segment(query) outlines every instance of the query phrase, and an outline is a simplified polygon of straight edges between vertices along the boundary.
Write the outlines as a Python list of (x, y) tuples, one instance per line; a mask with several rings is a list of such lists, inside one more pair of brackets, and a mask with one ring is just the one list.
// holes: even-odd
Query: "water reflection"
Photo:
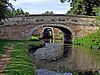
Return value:
[(46, 42), (44, 43), (52, 43), (53, 41), (53, 39), (51, 38), (47, 39), (41, 39)]
[(72, 51), (72, 44), (63, 43), (65, 44), (63, 45), (64, 47), (63, 51), (64, 50), (63, 56), (65, 57), (69, 57), (71, 55)]
[(64, 41), (62, 40), (58, 40), (50, 38), (46, 39), (40, 39), (46, 43), (57, 43), (64, 44)]
[(83, 70), (88, 71), (92, 70), (92, 71), (96, 70), (100, 70), (100, 57), (99, 59), (94, 57), (99, 57), (95, 54), (97, 53), (93, 54), (93, 53), (97, 51), (100, 55), (100, 51), (96, 50), (91, 50), (83, 47), (75, 46), (74, 45), (71, 57), (71, 64), (73, 68), (74, 71), (74, 69), (78, 70), (85, 71)]
[[(51, 71), (62, 72), (60, 73), (64, 72), (65, 74), (66, 70), (68, 72), (76, 71), (80, 73), (81, 72), (94, 71), (100, 71), (100, 51), (98, 50), (90, 50), (90, 49), (78, 46), (73, 46), (70, 44), (60, 43), (59, 47), (60, 46), (63, 45), (63, 48), (61, 49), (63, 52), (63, 56), (60, 57), (62, 58), (55, 60), (57, 61), (45, 61), (47, 62), (41, 61), (36, 61), (36, 59), (34, 59), (34, 52), (32, 55), (33, 62), (36, 66), (38, 69), (47, 69)], [(50, 49), (53, 50), (54, 48), (53, 49), (52, 45)], [(90, 75), (90, 74), (84, 74), (86, 75)], [(92, 73), (91, 75), (94, 75)], [(54, 74), (49, 74), (52, 75)], [(56, 42), (55, 44), (57, 44)], [(40, 75), (42, 75), (41, 73)], [(62, 75), (64, 75), (63, 73)], [(80, 75), (82, 74), (78, 74)]]

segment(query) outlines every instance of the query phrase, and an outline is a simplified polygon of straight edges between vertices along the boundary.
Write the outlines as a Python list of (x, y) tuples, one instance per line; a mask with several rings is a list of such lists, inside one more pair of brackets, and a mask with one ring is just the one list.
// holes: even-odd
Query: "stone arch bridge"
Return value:
[(10, 18), (8, 19), (10, 20), (6, 20), (6, 23), (3, 19), (2, 21), (3, 23), (4, 24), (0, 25), (0, 39), (4, 39), (19, 40), (28, 40), (30, 39), (32, 34), (37, 35), (39, 35), (39, 37), (42, 33), (43, 28), (46, 27), (51, 27), (59, 29), (64, 33), (66, 39), (70, 41), (72, 40), (72, 36), (74, 38), (79, 37), (83, 37), (89, 34), (90, 33), (95, 32), (99, 27), (99, 26), (96, 21), (94, 17), (92, 16), (88, 16), (80, 15), (82, 16), (76, 15), (72, 15), (58, 14), (50, 15), (34, 14), (36, 15), (22, 16)]

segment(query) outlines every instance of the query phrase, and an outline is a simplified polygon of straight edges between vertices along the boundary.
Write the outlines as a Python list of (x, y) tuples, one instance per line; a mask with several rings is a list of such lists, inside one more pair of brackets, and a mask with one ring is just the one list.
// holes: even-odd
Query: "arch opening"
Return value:
[(64, 35), (64, 37), (63, 38), (65, 43), (72, 43), (72, 32), (68, 29), (63, 27), (57, 26), (50, 26), (48, 27), (53, 27), (58, 29), (62, 31)]
[(52, 40), (53, 36), (53, 28), (49, 27), (44, 27), (43, 32), (42, 38), (51, 38)]
[(44, 39), (44, 37), (49, 38), (53, 38), (54, 34), (53, 36), (53, 28), (56, 28), (62, 31), (64, 35), (63, 40), (64, 38), (64, 42), (68, 43), (72, 43), (72, 33), (70, 29), (69, 30), (69, 26), (68, 28), (63, 25), (58, 25), (52, 24), (54, 25), (50, 24), (52, 25), (48, 24), (50, 25), (46, 24), (45, 26), (44, 24), (38, 27), (36, 27), (36, 29), (31, 30), (30, 34), (31, 34), (35, 31), (40, 27), (41, 29), (43, 26), (42, 34), (44, 34), (43, 37)]

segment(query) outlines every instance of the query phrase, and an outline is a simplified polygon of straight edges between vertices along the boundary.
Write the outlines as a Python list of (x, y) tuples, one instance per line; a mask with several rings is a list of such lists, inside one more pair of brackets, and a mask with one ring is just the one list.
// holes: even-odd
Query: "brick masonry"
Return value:
[(43, 15), (45, 16), (41, 15), (32, 15), (28, 17), (20, 17), (14, 18), (10, 18), (8, 22), (4, 23), (4, 25), (0, 25), (0, 39), (4, 39), (19, 40), (29, 40), (32, 34), (40, 36), (42, 35), (43, 29), (45, 27), (53, 27), (54, 31), (55, 30), (54, 28), (58, 27), (62, 27), (67, 29), (71, 31), (73, 37), (81, 37), (86, 36), (90, 33), (95, 32), (99, 27), (100, 26), (96, 25), (95, 20), (93, 17), (79, 16), (59, 15), (49, 15), (51, 16)]

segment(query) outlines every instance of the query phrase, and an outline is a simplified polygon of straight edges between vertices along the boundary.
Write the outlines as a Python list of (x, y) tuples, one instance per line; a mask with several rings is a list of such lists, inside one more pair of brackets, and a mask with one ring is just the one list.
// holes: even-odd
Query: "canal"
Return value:
[[(66, 44), (64, 43), (60, 40), (55, 40), (55, 43), (53, 40), (53, 43), (47, 42), (46, 40), (45, 46), (42, 48), (37, 49), (36, 52), (30, 54), (30, 55), (32, 59), (34, 65), (35, 63), (37, 74), (38, 75), (95, 75), (92, 73), (95, 73), (100, 74), (100, 50), (95, 50), (97, 49), (93, 50), (93, 48), (91, 51), (91, 49), (80, 46), (75, 46), (71, 44)], [(74, 74), (75, 71), (78, 74)]]

